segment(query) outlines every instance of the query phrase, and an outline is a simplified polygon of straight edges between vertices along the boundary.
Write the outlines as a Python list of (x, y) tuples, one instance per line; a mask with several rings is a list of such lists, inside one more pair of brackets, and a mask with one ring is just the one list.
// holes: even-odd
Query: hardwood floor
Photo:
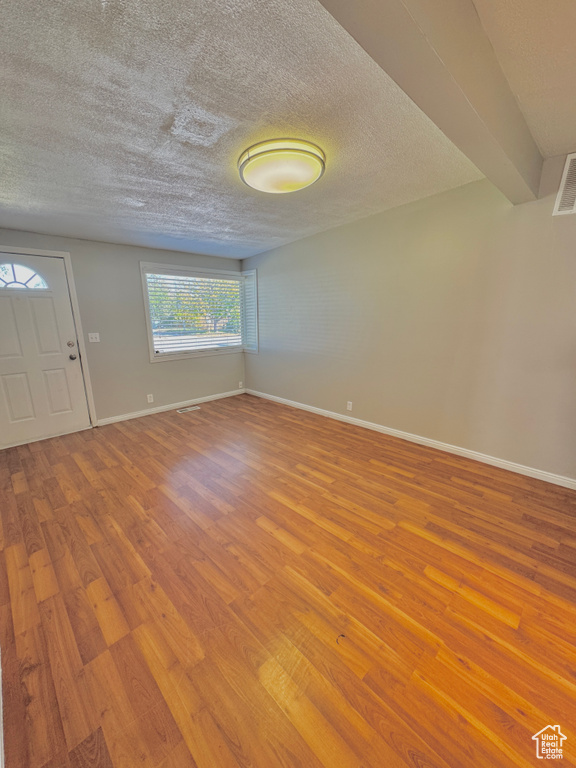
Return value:
[(559, 724), (565, 737), (563, 766), (576, 766), (576, 492), (245, 395), (204, 404), (199, 412), (159, 414), (0, 452), (0, 617), (7, 768), (114, 768), (140, 766), (170, 768), (406, 768), (491, 768), (537, 765), (534, 734), (547, 725)]

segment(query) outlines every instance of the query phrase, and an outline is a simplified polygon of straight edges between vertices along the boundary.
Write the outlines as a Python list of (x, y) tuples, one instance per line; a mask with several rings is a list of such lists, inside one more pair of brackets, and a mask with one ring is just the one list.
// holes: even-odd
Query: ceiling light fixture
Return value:
[(238, 161), (238, 168), (241, 179), (249, 186), (260, 191), (277, 194), (297, 191), (311, 185), (321, 177), (325, 169), (325, 155), (319, 147), (307, 141), (291, 139), (276, 139), (261, 142), (250, 147), (243, 152)]

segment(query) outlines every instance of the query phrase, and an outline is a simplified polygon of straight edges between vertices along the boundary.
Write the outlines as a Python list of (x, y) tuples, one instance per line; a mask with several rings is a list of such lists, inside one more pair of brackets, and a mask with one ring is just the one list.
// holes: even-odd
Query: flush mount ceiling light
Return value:
[(250, 147), (242, 153), (238, 161), (238, 167), (241, 179), (248, 185), (257, 190), (275, 194), (293, 192), (311, 185), (321, 177), (325, 169), (325, 155), (319, 147), (307, 141), (291, 139), (276, 139), (261, 142)]

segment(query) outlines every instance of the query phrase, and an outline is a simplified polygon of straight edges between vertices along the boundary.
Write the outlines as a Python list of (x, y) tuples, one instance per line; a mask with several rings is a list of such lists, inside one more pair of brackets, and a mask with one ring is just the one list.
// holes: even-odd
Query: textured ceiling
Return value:
[(576, 101), (574, 94), (576, 79), (576, 2), (570, 0), (474, 0), (482, 24), (493, 46), (501, 67), (516, 97), (530, 129), (543, 155), (549, 157), (576, 151)]
[[(0, 226), (85, 238), (241, 258), (321, 230), (479, 179), (478, 171), (315, 0), (4, 0), (0, 36), (2, 55), (0, 136)], [(265, 195), (248, 189), (238, 178), (235, 162), (243, 149), (260, 140), (284, 136), (307, 138), (321, 145), (327, 156), (327, 172), (316, 185), (292, 195)]]

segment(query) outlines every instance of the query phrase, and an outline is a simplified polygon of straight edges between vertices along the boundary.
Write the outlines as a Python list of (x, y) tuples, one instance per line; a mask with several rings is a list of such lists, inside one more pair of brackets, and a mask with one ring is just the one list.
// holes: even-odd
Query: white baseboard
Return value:
[(410, 433), (405, 432), (335, 412), (330, 411), (254, 390), (246, 389), (246, 393), (258, 397), (276, 402), (348, 423), (422, 445), (465, 457), (487, 464), (564, 487), (576, 490), (576, 478), (571, 478), (547, 472), (481, 453)]
[(234, 396), (245, 393), (246, 389), (239, 389), (232, 391), (198, 398), (162, 406), (159, 406), (143, 410), (97, 420), (96, 426), (102, 426), (122, 421), (128, 420), (166, 411), (174, 410), (205, 402)]

